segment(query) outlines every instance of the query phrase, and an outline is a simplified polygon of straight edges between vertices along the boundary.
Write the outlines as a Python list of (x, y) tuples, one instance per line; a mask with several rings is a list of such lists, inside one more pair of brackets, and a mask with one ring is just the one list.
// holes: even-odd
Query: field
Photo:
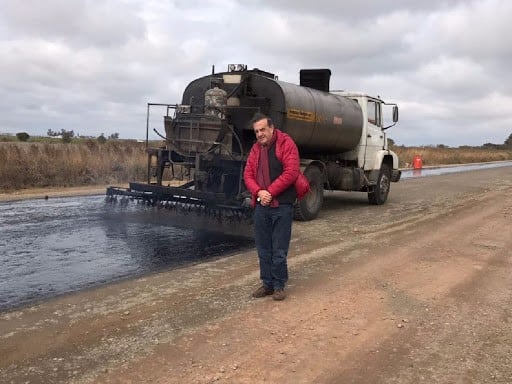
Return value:
[[(107, 140), (104, 144), (92, 139), (74, 140), (70, 143), (63, 143), (56, 140), (30, 141), (26, 142), (8, 141), (0, 142), (0, 192), (10, 192), (33, 188), (90, 186), (123, 183), (133, 180), (145, 180), (147, 170), (147, 156), (145, 150), (145, 143), (139, 143), (133, 140)], [(508, 160), (512, 160), (512, 150), (483, 147), (450, 148), (446, 147), (413, 147), (395, 146), (393, 148), (400, 158), (400, 167), (407, 168), (415, 155), (420, 155), (425, 166)]]

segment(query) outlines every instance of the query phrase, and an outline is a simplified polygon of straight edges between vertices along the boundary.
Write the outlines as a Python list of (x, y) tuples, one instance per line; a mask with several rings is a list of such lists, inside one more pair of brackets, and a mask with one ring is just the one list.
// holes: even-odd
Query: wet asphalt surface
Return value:
[[(0, 311), (15, 308), (54, 296), (85, 289), (119, 280), (176, 268), (220, 257), (254, 247), (253, 239), (200, 231), (196, 231), (142, 221), (125, 220), (126, 215), (104, 214), (108, 211), (103, 196), (80, 197), (58, 198), (0, 203)], [(404, 171), (403, 179), (502, 166), (511, 166), (512, 162)]]
[(102, 196), (91, 196), (18, 201), (0, 204), (0, 311), (16, 307), (42, 299), (92, 287), (122, 279), (174, 268), (215, 258), (254, 246), (251, 239), (194, 231), (150, 223), (123, 221), (124, 217), (113, 214), (105, 215), (106, 210), (110, 210)]

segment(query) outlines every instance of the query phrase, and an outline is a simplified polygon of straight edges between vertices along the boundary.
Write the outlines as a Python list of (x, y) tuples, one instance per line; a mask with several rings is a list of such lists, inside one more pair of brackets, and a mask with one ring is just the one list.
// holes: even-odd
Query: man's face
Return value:
[(264, 146), (268, 144), (271, 140), (273, 135), (274, 129), (274, 127), (268, 125), (268, 120), (266, 119), (261, 119), (253, 124), (253, 128), (258, 142), (262, 145)]

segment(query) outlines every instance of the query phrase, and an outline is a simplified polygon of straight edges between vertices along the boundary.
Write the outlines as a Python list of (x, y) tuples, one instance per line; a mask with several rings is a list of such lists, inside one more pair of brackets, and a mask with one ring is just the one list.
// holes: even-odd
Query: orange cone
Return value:
[(413, 169), (422, 169), (423, 163), (422, 164), (422, 159), (420, 155), (415, 155), (413, 159)]

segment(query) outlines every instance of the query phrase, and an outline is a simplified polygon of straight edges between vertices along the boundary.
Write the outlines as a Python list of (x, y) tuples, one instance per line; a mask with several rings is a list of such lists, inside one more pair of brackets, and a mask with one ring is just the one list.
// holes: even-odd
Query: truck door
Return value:
[(381, 128), (382, 126), (382, 122), (381, 103), (376, 100), (368, 99), (367, 104), (367, 113), (366, 146), (364, 170), (370, 170), (374, 165), (374, 160), (378, 151), (384, 149), (384, 133)]

